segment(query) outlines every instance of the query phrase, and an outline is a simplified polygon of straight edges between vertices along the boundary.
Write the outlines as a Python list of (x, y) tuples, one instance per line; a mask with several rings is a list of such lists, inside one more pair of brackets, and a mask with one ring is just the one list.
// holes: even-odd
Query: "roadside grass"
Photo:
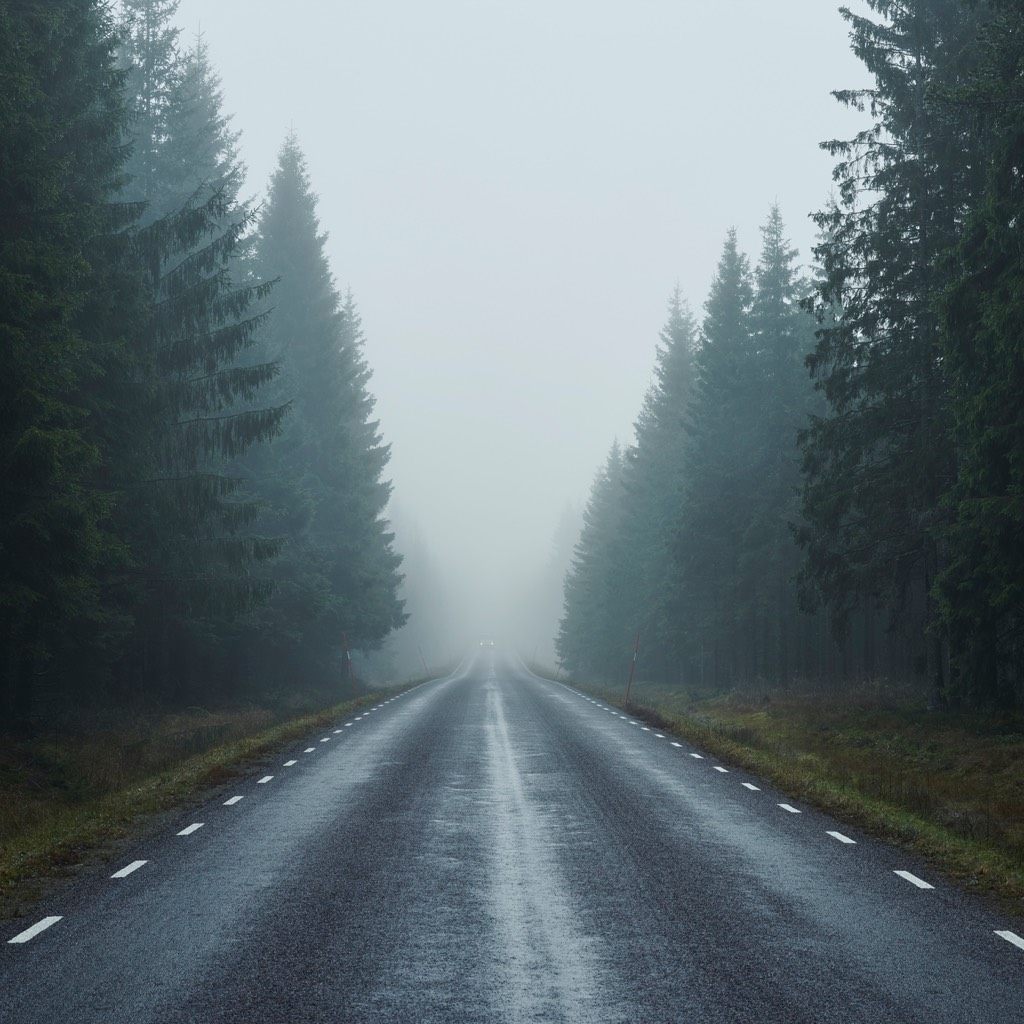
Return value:
[(79, 722), (73, 731), (26, 740), (0, 736), (0, 917), (19, 916), (22, 906), (37, 898), (50, 880), (72, 873), (75, 867), (114, 842), (144, 830), (146, 817), (165, 811), (241, 774), (246, 764), (311, 731), (333, 722), (354, 708), (406, 687), (377, 691), (359, 699), (317, 710), (252, 708), (214, 711), (197, 708), (177, 714)]
[[(919, 695), (893, 692), (876, 684), (837, 692), (736, 692), (709, 698), (645, 686), (637, 687), (630, 710), (724, 759), (758, 774), (791, 796), (923, 856), (937, 870), (994, 899), (1008, 911), (1024, 915), (1024, 716), (926, 710)], [(621, 706), (623, 700), (604, 696)]]

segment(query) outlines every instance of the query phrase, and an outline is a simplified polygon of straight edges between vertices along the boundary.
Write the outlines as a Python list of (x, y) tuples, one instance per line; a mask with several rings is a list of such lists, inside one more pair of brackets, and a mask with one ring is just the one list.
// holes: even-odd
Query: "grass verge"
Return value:
[(238, 776), (251, 764), (287, 743), (336, 720), (359, 705), (379, 701), (382, 690), (362, 698), (319, 710), (300, 713), (256, 708), (216, 712), (193, 709), (187, 713), (79, 726), (74, 734), (0, 743), (0, 917), (17, 917), (57, 879), (69, 876), (81, 865), (120, 840), (145, 832), (147, 819), (186, 802)]
[[(757, 774), (791, 796), (924, 857), (936, 870), (998, 903), (1002, 909), (1024, 916), (1024, 716), (926, 711), (920, 702), (873, 687), (841, 693), (734, 694), (703, 698), (645, 687), (639, 701), (633, 699), (629, 710), (729, 762)], [(602, 697), (621, 706), (622, 700), (602, 693)]]

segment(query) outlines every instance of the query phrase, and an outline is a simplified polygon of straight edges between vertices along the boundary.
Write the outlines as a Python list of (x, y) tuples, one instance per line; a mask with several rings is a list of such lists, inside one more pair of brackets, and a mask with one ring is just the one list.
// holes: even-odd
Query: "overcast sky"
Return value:
[(849, 136), (865, 123), (831, 98), (829, 90), (867, 84), (864, 70), (849, 51), (848, 29), (831, 0), (600, 0), (182, 0), (177, 18), (187, 44), (201, 25), (238, 130), (252, 195), (263, 191), (287, 129), (293, 126), (305, 153), (338, 286), (352, 289), (362, 314), (377, 411), (393, 453), (390, 469), (399, 522), (415, 519), (439, 562), (482, 618), (544, 563), (565, 502), (581, 505), (614, 438), (628, 444), (650, 375), (667, 300), (676, 282), (699, 315), (727, 230), (736, 226), (741, 246), (756, 263), (762, 223), (775, 200), (805, 261), (815, 233), (808, 216), (829, 198), (832, 160), (817, 147), (822, 139)]

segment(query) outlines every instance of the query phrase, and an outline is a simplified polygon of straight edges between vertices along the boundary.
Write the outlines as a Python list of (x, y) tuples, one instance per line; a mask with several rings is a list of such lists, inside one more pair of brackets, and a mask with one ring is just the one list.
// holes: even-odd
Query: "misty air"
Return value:
[(1017, 0), (430, 0), (295, 0), (0, 0), (0, 624), (0, 1022), (102, 1024), (666, 1024), (1012, 1021), (1024, 1003), (1024, 333), (1021, 329), (1024, 5)]

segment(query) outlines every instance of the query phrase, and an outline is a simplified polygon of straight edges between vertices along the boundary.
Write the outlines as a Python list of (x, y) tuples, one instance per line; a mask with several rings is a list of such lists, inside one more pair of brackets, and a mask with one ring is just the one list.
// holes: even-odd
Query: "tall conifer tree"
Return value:
[(669, 300), (668, 313), (655, 354), (654, 381), (648, 391), (635, 426), (636, 443), (624, 458), (623, 479), (625, 508), (622, 539), (624, 572), (621, 584), (623, 615), (628, 626), (643, 633), (643, 671), (662, 679), (677, 679), (682, 667), (677, 614), (679, 596), (676, 576), (672, 568), (672, 538), (685, 492), (688, 409), (693, 397), (697, 325), (693, 316), (677, 286)]
[(972, 115), (975, 136), (982, 141), (987, 183), (974, 206), (948, 266), (952, 279), (940, 305), (944, 355), (952, 384), (952, 434), (957, 460), (957, 478), (946, 498), (951, 521), (942, 538), (948, 546), (948, 565), (938, 581), (940, 622), (952, 641), (953, 688), (956, 695), (984, 707), (1011, 707), (1024, 697), (1024, 406), (1024, 385), (1024, 260), (1019, 239), (1024, 210), (1024, 11), (1017, 2), (993, 0), (993, 17), (982, 31), (982, 56), (973, 74), (945, 96), (955, 116)]
[(797, 649), (802, 626), (794, 580), (801, 559), (793, 534), (793, 525), (798, 521), (797, 490), (800, 482), (798, 436), (817, 404), (804, 362), (814, 346), (814, 319), (799, 305), (812, 286), (798, 275), (795, 263), (799, 252), (787, 240), (779, 206), (774, 204), (762, 229), (762, 249), (754, 274), (755, 291), (751, 309), (751, 322), (759, 374), (758, 397), (748, 414), (754, 419), (754, 462), (746, 504), (747, 519), (741, 539), (745, 603), (749, 608), (749, 619), (757, 630), (757, 676), (785, 680), (801, 667)]
[[(947, 382), (943, 370), (935, 299), (946, 282), (936, 267), (959, 233), (961, 213), (975, 187), (978, 162), (969, 156), (974, 143), (969, 131), (934, 103), (935, 91), (956, 81), (973, 63), (978, 10), (957, 0), (867, 0), (879, 21), (841, 11), (850, 24), (854, 51), (875, 78), (873, 88), (835, 93), (840, 102), (872, 112), (876, 123), (854, 139), (824, 144), (840, 160), (833, 174), (840, 187), (840, 201), (816, 217), (827, 238), (817, 252), (824, 274), (818, 298), (818, 343), (811, 361), (831, 410), (817, 419), (805, 437), (803, 507), (807, 589), (842, 622), (852, 608), (867, 601), (881, 604), (916, 637), (923, 637), (931, 619), (931, 590), (943, 563), (939, 537), (942, 519), (940, 500), (952, 478)], [(938, 702), (944, 693), (943, 655), (937, 638), (920, 644), (918, 660)]]
[(4, 369), (0, 379), (0, 625), (4, 653), (0, 659), (0, 716), (27, 722), (32, 714), (35, 685), (67, 637), (96, 626), (103, 617), (102, 568), (116, 556), (117, 545), (109, 529), (110, 495), (92, 484), (103, 454), (80, 394), (96, 384), (103, 371), (89, 340), (116, 331), (116, 320), (84, 322), (94, 294), (102, 289), (101, 252), (125, 221), (110, 205), (125, 157), (120, 142), (125, 120), (121, 76), (114, 67), (111, 27), (104, 7), (90, 0), (58, 0), (45, 4), (13, 0), (0, 8), (0, 61), (4, 82), (0, 103), (0, 353)]
[(621, 534), (624, 506), (624, 493), (622, 484), (623, 458), (620, 445), (615, 441), (604, 465), (596, 475), (583, 516), (583, 525), (564, 584), (564, 611), (556, 641), (556, 654), (570, 673), (604, 682), (625, 678), (630, 649), (628, 641), (623, 641), (624, 629), (627, 635), (631, 626), (623, 623), (618, 595), (621, 582), (620, 568), (614, 557)]
[(182, 61), (178, 42), (180, 31), (172, 22), (180, 0), (118, 0), (119, 8), (120, 60), (127, 72), (127, 93), (132, 117), (129, 136), (132, 144), (127, 167), (128, 180), (125, 194), (128, 199), (145, 204), (141, 217), (141, 224), (148, 224), (180, 208), (183, 198), (180, 192), (178, 175), (168, 175), (163, 150), (173, 133), (172, 112), (182, 72)]
[(372, 650), (406, 620), (398, 592), (400, 560), (384, 513), (392, 486), (382, 477), (390, 455), (375, 419), (359, 316), (351, 296), (343, 300), (336, 288), (325, 251), (326, 234), (321, 231), (305, 161), (294, 133), (289, 134), (281, 150), (254, 242), (254, 264), (259, 275), (279, 277), (273, 317), (263, 341), (264, 352), (282, 366), (275, 393), (292, 408), (282, 436), (271, 451), (249, 461), (255, 487), (268, 503), (269, 522), (289, 540), (284, 556), (275, 570), (280, 592), (261, 619), (263, 640), (273, 651), (267, 660), (290, 665), (306, 664), (312, 678), (336, 679), (345, 634), (352, 646)]
[(729, 230), (705, 307), (700, 343), (696, 353), (696, 385), (690, 411), (690, 436), (687, 448), (686, 488), (674, 551), (683, 595), (679, 609), (689, 635), (690, 656), (699, 662), (701, 677), (724, 681), (743, 675), (748, 667), (747, 630), (739, 618), (743, 602), (740, 558), (747, 493), (752, 486), (757, 444), (751, 413), (760, 399), (759, 364), (750, 315), (754, 294), (748, 258), (739, 251), (735, 230)]
[(125, 682), (143, 676), (164, 692), (184, 695), (190, 678), (215, 674), (209, 662), (219, 625), (267, 598), (272, 584), (257, 568), (276, 553), (280, 544), (255, 532), (258, 504), (242, 495), (238, 456), (276, 434), (285, 409), (267, 406), (264, 389), (278, 371), (274, 364), (253, 359), (252, 347), (267, 311), (254, 308), (265, 300), (270, 286), (242, 279), (240, 256), (253, 216), (235, 203), (241, 174), (236, 151), (237, 136), (229, 131), (216, 79), (200, 39), (195, 52), (182, 56), (171, 20), (177, 0), (122, 0), (123, 59), (128, 69), (132, 156), (124, 195), (146, 204), (133, 245), (150, 306), (133, 339), (134, 398), (148, 409), (146, 428), (123, 461), (141, 461), (128, 484), (133, 502), (123, 526), (134, 553), (134, 567), (124, 580), (134, 593), (138, 623), (130, 658), (121, 666)]

